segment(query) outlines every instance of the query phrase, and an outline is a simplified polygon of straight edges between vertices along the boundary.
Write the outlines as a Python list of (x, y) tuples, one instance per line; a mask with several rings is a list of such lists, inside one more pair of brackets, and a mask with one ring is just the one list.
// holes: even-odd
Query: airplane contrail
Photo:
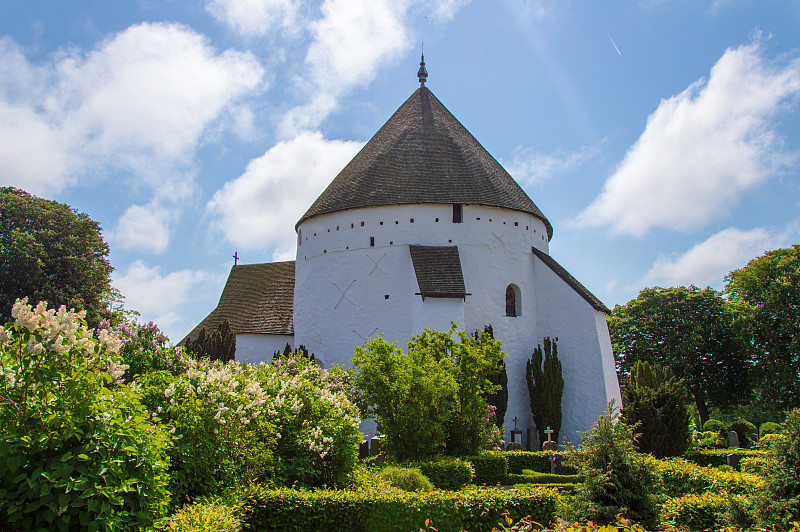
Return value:
[(611, 43), (619, 55), (621, 56), (622, 54), (619, 48), (613, 39), (608, 32), (606, 32), (609, 39)]

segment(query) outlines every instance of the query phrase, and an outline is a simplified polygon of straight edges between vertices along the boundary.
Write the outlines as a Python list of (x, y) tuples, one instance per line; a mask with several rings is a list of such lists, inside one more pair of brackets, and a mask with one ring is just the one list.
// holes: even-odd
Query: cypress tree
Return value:
[(201, 328), (196, 338), (187, 340), (184, 345), (186, 351), (196, 356), (207, 357), (213, 360), (219, 360), (227, 362), (235, 359), (236, 336), (231, 328), (228, 319), (222, 321), (213, 332), (209, 334), (205, 328)]
[(557, 347), (557, 338), (544, 337), (544, 351), (540, 344), (535, 349), (531, 358), (526, 364), (526, 378), (528, 387), (531, 411), (539, 437), (540, 442), (548, 441), (545, 432), (548, 426), (553, 430), (554, 440), (558, 440), (562, 419), (561, 402), (564, 384), (561, 364), (558, 358)]

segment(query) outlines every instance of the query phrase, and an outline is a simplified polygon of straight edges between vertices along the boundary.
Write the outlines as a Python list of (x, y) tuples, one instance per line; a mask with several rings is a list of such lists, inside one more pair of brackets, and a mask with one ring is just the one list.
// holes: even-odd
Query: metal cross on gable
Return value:
[(355, 306), (355, 304), (347, 295), (347, 293), (352, 286), (356, 281), (352, 280), (343, 290), (336, 282), (331, 283), (340, 291), (341, 295), (334, 308), (335, 310), (339, 305), (343, 299), (345, 299)]
[(385, 258), (386, 254), (385, 252), (377, 261), (374, 259), (368, 254), (367, 253), (367, 257), (373, 264), (373, 266), (367, 276), (369, 277), (376, 269), (382, 273), (386, 274), (386, 273), (379, 265), (381, 261)]

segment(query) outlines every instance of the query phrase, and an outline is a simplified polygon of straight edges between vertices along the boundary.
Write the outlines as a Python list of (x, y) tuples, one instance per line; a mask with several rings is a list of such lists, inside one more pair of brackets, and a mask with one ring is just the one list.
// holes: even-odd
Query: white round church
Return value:
[(203, 327), (212, 328), (226, 318), (237, 335), (236, 359), (255, 361), (270, 360), (274, 351), (303, 344), (326, 367), (335, 364), (348, 365), (355, 347), (380, 334), (404, 349), (411, 337), (426, 328), (448, 330), (452, 321), (468, 333), (491, 325), (507, 356), (509, 402), (505, 421), (506, 441), (517, 417), (520, 429), (532, 425), (524, 365), (544, 337), (557, 337), (564, 382), (561, 434), (577, 444), (577, 431), (589, 430), (612, 398), (620, 405), (620, 393), (606, 320), (607, 308), (548, 254), (553, 228), (545, 216), (509, 174), (425, 86), (424, 62), (420, 69), (420, 86), (338, 175), (297, 222), (297, 256), (294, 262), (234, 266), (216, 309), (188, 335), (193, 336)]

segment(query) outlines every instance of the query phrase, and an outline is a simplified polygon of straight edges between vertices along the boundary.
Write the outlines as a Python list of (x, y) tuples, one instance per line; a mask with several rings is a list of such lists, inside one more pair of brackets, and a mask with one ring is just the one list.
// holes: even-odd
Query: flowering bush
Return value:
[(132, 380), (138, 375), (142, 375), (153, 371), (164, 370), (176, 375), (186, 372), (195, 361), (184, 352), (183, 348), (171, 344), (167, 338), (152, 321), (145, 325), (130, 326), (123, 324), (112, 327), (105, 320), (100, 323), (99, 330), (105, 330), (118, 338), (121, 342), (119, 353), (124, 364), (128, 366), (126, 373), (127, 380)]
[(362, 437), (358, 427), (360, 417), (358, 409), (348, 398), (344, 390), (344, 373), (338, 366), (326, 371), (302, 356), (281, 359), (274, 364), (261, 364), (255, 367), (260, 382), (270, 399), (266, 407), (267, 415), (275, 421), (278, 434), (276, 474), (279, 480), (287, 484), (298, 483), (304, 486), (339, 486), (345, 484), (357, 461), (357, 446)]
[(83, 322), (84, 312), (69, 312), (62, 306), (57, 312), (40, 302), (34, 309), (25, 300), (17, 300), (12, 310), (14, 321), (0, 329), (0, 490), (0, 515), (15, 527), (25, 530), (43, 529), (52, 530), (140, 530), (166, 514), (169, 497), (167, 489), (168, 435), (147, 418), (136, 394), (121, 384), (125, 368), (118, 354), (120, 341), (114, 334), (102, 329), (95, 334)]
[(275, 428), (265, 413), (266, 398), (263, 390), (248, 372), (246, 365), (214, 363), (205, 360), (200, 362), (185, 374), (173, 375), (166, 371), (156, 371), (138, 377), (132, 386), (140, 390), (153, 419), (175, 436), (174, 445), (171, 450), (170, 487), (174, 502), (183, 503), (196, 497), (217, 494), (223, 487), (266, 478), (273, 468), (272, 458), (276, 440)]

